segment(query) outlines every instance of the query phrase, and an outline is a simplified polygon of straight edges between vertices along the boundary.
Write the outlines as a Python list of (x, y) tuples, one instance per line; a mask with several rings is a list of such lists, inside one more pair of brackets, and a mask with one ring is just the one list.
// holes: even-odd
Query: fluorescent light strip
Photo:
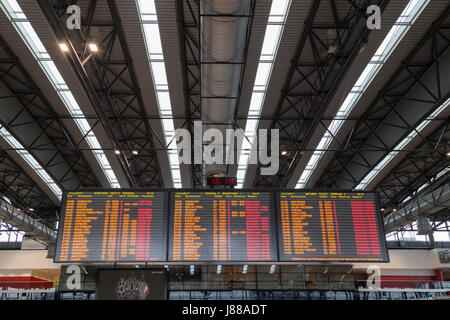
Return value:
[(49, 175), (46, 171), (38, 162), (23, 146), (19, 141), (13, 137), (7, 129), (0, 125), (0, 135), (7, 141), (10, 146), (16, 150), (16, 151), (27, 163), (38, 175), (59, 199), (61, 200), (62, 195), (62, 191), (55, 182)]
[(370, 173), (365, 176), (355, 189), (364, 190), (370, 182), (379, 174), (400, 151), (406, 147), (409, 142), (413, 139), (434, 119), (443, 111), (450, 105), (450, 97), (426, 119), (419, 124), (416, 129), (409, 134), (393, 149), (396, 151), (391, 151), (388, 155), (381, 160)]
[[(336, 117), (341, 118), (346, 118), (350, 113), (389, 57), (396, 48), (409, 29), (424, 9), (428, 4), (430, 0), (411, 0), (407, 5), (385, 38), (356, 82), (337, 112)], [(323, 136), (316, 148), (322, 151), (314, 151), (299, 179), (295, 188), (304, 188), (312, 175), (324, 153), (331, 143), (343, 124), (344, 121), (335, 119), (330, 124), (327, 131)]]
[(291, 0), (273, 0), (266, 28), (265, 35), (261, 52), (255, 80), (253, 88), (245, 130), (245, 136), (239, 158), (237, 173), (237, 188), (242, 188), (244, 183), (247, 171), (248, 163), (259, 121), (257, 118), (260, 116), (264, 102), (273, 66), (277, 53), (281, 37), (283, 33), (285, 23), (291, 2)]
[(137, 0), (137, 6), (140, 16), (142, 29), (146, 46), (147, 54), (149, 59), (150, 67), (155, 87), (156, 94), (165, 140), (168, 150), (170, 169), (174, 187), (178, 189), (182, 187), (179, 159), (175, 136), (175, 131), (167, 78), (163, 52), (154, 0)]
[(120, 185), (96, 137), (87, 121), (79, 118), (84, 116), (84, 115), (52, 59), (19, 5), (16, 0), (0, 0), (1, 7), (21, 37), (28, 47), (54, 87), (72, 117), (77, 117), (73, 119), (89, 145), (93, 152), (109, 183), (111, 187), (119, 189)]

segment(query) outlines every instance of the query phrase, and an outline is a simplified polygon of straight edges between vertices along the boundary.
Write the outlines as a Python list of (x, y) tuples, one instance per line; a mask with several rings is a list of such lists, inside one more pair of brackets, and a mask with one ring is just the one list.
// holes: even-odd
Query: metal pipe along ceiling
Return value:
[[(234, 121), (234, 116), (238, 101), (240, 77), (244, 58), (247, 29), (250, 22), (249, 13), (251, 9), (251, 0), (230, 0), (224, 1), (215, 0), (211, 1), (200, 1), (200, 8), (201, 26), (200, 30), (201, 58), (201, 95), (202, 127), (203, 132), (211, 127), (220, 130), (225, 139), (226, 128), (231, 128)], [(227, 174), (227, 166), (218, 164), (204, 165), (204, 175)]]
[(19, 211), (6, 201), (2, 199), (0, 202), (0, 219), (26, 233), (28, 237), (46, 242), (47, 244), (55, 243), (57, 236), (55, 231), (44, 225), (35, 219), (21, 211)]
[(442, 209), (450, 206), (450, 183), (447, 182), (442, 186), (427, 193), (421, 195), (407, 203), (405, 205), (390, 216), (384, 219), (385, 229), (386, 234), (398, 230), (402, 227), (411, 223), (421, 215), (424, 216), (428, 216)]

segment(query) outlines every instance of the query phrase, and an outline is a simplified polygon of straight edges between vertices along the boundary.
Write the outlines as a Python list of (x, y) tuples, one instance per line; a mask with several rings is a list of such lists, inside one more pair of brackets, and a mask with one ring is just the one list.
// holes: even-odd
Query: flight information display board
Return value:
[(92, 191), (70, 192), (63, 196), (55, 258), (55, 262), (93, 262), (126, 261), (165, 261), (167, 252), (167, 212), (168, 192), (164, 191), (123, 191)]
[(171, 192), (170, 207), (169, 261), (271, 261), (277, 259), (275, 247), (276, 239), (274, 228), (274, 214), (272, 202), (272, 194), (268, 192), (250, 191), (178, 191)]
[(377, 199), (375, 193), (341, 192), (286, 192), (277, 192), (276, 196), (278, 208), (278, 227), (280, 261), (342, 261), (383, 262), (389, 261), (388, 257), (382, 220)]

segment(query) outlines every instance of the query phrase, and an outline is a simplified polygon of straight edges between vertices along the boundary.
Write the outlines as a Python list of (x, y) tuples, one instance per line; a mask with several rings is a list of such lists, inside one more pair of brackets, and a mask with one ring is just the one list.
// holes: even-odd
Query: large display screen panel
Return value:
[(89, 191), (69, 192), (63, 195), (60, 217), (58, 236), (55, 258), (55, 262), (77, 262), (166, 261), (167, 257), (167, 211), (168, 191), (128, 191), (100, 190), (98, 191)]
[(271, 192), (249, 191), (178, 191), (170, 193), (170, 205), (169, 260), (174, 261), (270, 261), (277, 260), (275, 247), (276, 243), (272, 197)]
[(389, 261), (386, 245), (382, 219), (379, 208), (377, 195), (373, 193), (349, 192), (313, 192), (287, 191), (277, 193), (278, 219), (279, 251), (280, 261), (350, 261), (373, 262), (385, 262)]

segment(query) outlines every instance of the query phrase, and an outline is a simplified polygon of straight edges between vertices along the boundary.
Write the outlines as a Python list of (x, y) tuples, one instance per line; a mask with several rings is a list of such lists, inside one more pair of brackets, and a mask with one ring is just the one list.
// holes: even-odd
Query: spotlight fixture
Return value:
[(66, 43), (59, 43), (60, 49), (64, 52), (68, 52), (69, 50), (69, 49)]
[(98, 46), (94, 43), (89, 43), (89, 48), (91, 52), (95, 53), (99, 51)]

